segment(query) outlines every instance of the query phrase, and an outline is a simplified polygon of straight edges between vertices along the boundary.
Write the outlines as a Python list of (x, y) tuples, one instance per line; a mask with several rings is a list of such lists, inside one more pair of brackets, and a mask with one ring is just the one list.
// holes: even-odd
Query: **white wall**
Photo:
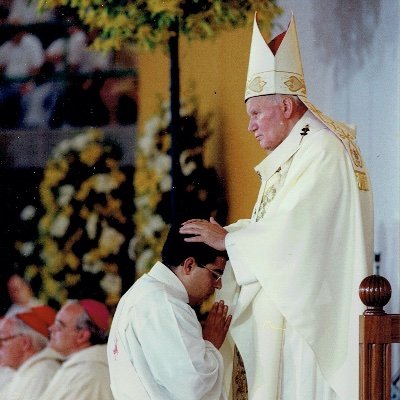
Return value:
[(361, 149), (371, 177), (375, 204), (375, 252), (381, 252), (380, 274), (388, 278), (392, 285), (392, 298), (386, 309), (390, 312), (400, 313), (400, 251), (399, 247), (400, 235), (399, 211), (400, 205), (400, 39), (399, 23), (400, 17), (400, 0), (281, 0), (277, 2), (286, 12), (279, 19), (275, 34), (287, 26), (292, 10), (295, 15), (301, 50), (305, 77), (309, 99), (322, 111), (334, 118), (357, 126), (358, 143)]

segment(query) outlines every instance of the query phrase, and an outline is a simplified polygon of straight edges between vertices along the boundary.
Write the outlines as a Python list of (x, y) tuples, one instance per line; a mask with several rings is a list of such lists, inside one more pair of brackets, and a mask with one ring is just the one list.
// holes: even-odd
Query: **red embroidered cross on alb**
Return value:
[(116, 358), (119, 352), (118, 349), (117, 338), (115, 338), (114, 343), (113, 353), (114, 355), (115, 361), (116, 359)]

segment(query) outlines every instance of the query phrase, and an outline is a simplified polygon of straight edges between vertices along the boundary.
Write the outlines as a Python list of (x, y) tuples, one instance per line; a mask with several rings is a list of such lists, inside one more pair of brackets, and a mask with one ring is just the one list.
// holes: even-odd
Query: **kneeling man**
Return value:
[(219, 349), (225, 339), (231, 320), (227, 306), (221, 301), (214, 304), (202, 327), (193, 308), (209, 297), (222, 286), (221, 279), (227, 259), (226, 252), (217, 251), (202, 243), (190, 243), (184, 241), (184, 236), (172, 227), (162, 250), (162, 262), (157, 262), (148, 274), (143, 275), (120, 300), (113, 320), (108, 343), (108, 355), (112, 392), (116, 400), (140, 399), (165, 400), (219, 400), (225, 398), (222, 382), (223, 374), (223, 362)]

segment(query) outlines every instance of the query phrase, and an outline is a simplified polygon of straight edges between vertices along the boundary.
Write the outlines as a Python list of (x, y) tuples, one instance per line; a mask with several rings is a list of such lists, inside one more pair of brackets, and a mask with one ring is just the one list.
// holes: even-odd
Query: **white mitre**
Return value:
[[(245, 96), (245, 100), (251, 97), (272, 94), (306, 95), (306, 90), (300, 53), (299, 49), (294, 16), (292, 17), (287, 31), (280, 34), (270, 42), (270, 46), (266, 43), (258, 27), (256, 14), (254, 19), (253, 32), (247, 78), (247, 82)], [(278, 47), (276, 53), (273, 53), (274, 47)]]
[(267, 44), (262, 35), (258, 25), (256, 12), (254, 20), (245, 94), (245, 101), (252, 97), (274, 94), (295, 95), (305, 104), (307, 108), (341, 140), (351, 158), (357, 181), (360, 190), (369, 190), (368, 178), (360, 152), (355, 140), (355, 130), (343, 123), (331, 119), (316, 108), (307, 98), (300, 52), (294, 16), (292, 16), (287, 30), (278, 35)]

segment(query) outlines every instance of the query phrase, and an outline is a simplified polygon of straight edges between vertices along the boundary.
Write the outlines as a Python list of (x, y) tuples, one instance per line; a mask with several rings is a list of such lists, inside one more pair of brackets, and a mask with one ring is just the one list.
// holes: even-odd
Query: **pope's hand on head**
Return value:
[(180, 232), (182, 234), (189, 235), (193, 235), (192, 237), (188, 237), (183, 240), (190, 242), (202, 242), (217, 250), (224, 251), (225, 249), (225, 238), (228, 232), (221, 225), (217, 223), (212, 216), (209, 221), (202, 219), (193, 219), (186, 221), (181, 225)]

